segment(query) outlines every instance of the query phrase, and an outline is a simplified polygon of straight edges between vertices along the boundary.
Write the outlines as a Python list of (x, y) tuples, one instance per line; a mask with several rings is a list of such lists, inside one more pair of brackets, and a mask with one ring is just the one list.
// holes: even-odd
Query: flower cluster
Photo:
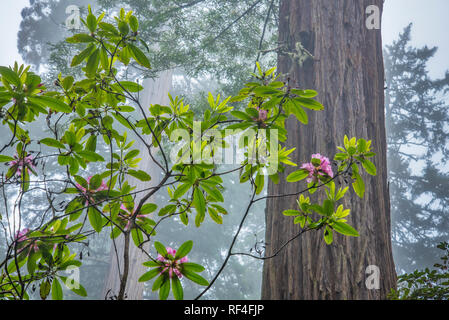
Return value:
[[(82, 186), (78, 183), (76, 183), (76, 188), (82, 192), (82, 193), (86, 198), (86, 205), (88, 205), (88, 197), (93, 203), (94, 201), (94, 199), (93, 198), (88, 196), (88, 193), (93, 194), (100, 191), (108, 190), (108, 187), (104, 181), (102, 179), (101, 184), (97, 189), (92, 189), (86, 188)], [(86, 181), (89, 185), (91, 180), (93, 176), (89, 176)]]
[(266, 121), (268, 113), (268, 111), (263, 109), (259, 109), (259, 116), (258, 121), (262, 122)]
[(10, 161), (9, 165), (10, 165), (11, 168), (15, 168), (15, 175), (20, 176), (21, 176), (23, 167), (24, 168), (29, 168), (33, 170), (35, 169), (34, 160), (33, 156), (32, 155), (28, 155), (23, 158), (19, 158), (18, 155), (14, 155), (14, 160)]
[[(131, 212), (127, 209), (123, 203), (122, 203), (120, 207), (121, 210), (125, 212), (126, 213), (119, 213), (119, 217), (127, 221), (127, 223), (125, 227), (125, 230), (128, 230), (130, 226), (131, 222), (131, 218), (134, 214), (134, 210)], [(146, 214), (141, 214), (136, 216), (137, 219), (142, 219), (146, 218)]]
[[(31, 229), (25, 228), (16, 233), (15, 240), (21, 248), (20, 248), (18, 252), (21, 252), (23, 249), (27, 244), (27, 240), (29, 240), (28, 236), (27, 236)], [(31, 243), (30, 251), (33, 249), (36, 253), (39, 249), (37, 243), (33, 243), (32, 245)]]
[(309, 172), (307, 180), (308, 183), (314, 182), (318, 181), (319, 176), (327, 176), (332, 178), (334, 174), (333, 173), (331, 165), (329, 158), (326, 157), (319, 154), (313, 154), (311, 163), (304, 163), (300, 168)]
[(172, 256), (173, 260), (168, 258), (166, 258), (158, 254), (157, 260), (163, 263), (164, 264), (163, 269), (161, 272), (161, 274), (168, 272), (170, 278), (174, 277), (172, 276), (174, 272), (178, 278), (182, 278), (181, 268), (180, 264), (188, 262), (188, 260), (187, 256), (184, 257), (178, 260), (174, 260), (175, 254), (176, 256), (176, 250), (172, 249), (171, 247), (167, 247), (166, 250), (167, 250), (167, 254)]

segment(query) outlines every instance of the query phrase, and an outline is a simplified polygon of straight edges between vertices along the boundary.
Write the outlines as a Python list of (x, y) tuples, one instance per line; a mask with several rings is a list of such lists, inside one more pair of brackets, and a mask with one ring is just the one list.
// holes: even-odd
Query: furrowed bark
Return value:
[[(319, 95), (316, 99), (325, 105), (325, 111), (309, 112), (309, 122), (308, 126), (300, 125), (296, 119), (289, 119), (287, 124), (288, 136), (287, 147), (297, 147), (292, 158), (299, 163), (309, 162), (312, 154), (320, 153), (331, 158), (335, 155), (337, 145), (342, 145), (344, 135), (372, 140), (376, 156), (374, 160), (378, 170), (376, 178), (363, 174), (366, 184), (366, 191), (364, 199), (359, 199), (352, 190), (345, 196), (344, 207), (352, 209), (348, 221), (361, 233), (359, 238), (345, 237), (334, 232), (334, 243), (328, 246), (324, 243), (322, 231), (306, 233), (291, 244), (275, 258), (265, 261), (263, 274), (262, 299), (385, 299), (391, 288), (396, 288), (396, 274), (391, 250), (390, 207), (387, 174), (384, 102), (384, 77), (381, 30), (367, 30), (365, 23), (367, 6), (375, 4), (382, 10), (383, 0), (281, 0), (279, 16), (279, 40), (284, 49), (278, 57), (278, 71), (289, 76), (293, 86), (317, 90)], [(296, 208), (296, 199), (268, 199), (266, 213), (266, 256), (270, 256), (280, 245), (299, 232), (299, 227), (290, 219), (282, 215), (282, 210)], [(269, 183), (268, 194), (286, 194), (298, 191), (299, 185), (283, 182), (292, 169), (283, 174), (280, 185)], [(368, 289), (365, 282), (368, 275), (364, 272), (370, 264), (380, 267), (380, 290)], [(294, 54), (299, 42), (315, 56), (300, 66)]]

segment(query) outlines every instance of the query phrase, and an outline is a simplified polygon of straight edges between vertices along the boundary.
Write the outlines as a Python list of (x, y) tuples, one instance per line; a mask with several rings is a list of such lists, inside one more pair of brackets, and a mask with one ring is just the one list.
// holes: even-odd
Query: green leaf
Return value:
[(129, 25), (125, 22), (123, 21), (119, 21), (118, 24), (118, 28), (121, 34), (123, 35), (127, 35), (129, 32)]
[(231, 111), (231, 115), (235, 117), (236, 118), (244, 120), (251, 121), (253, 120), (249, 115), (241, 111)]
[(209, 284), (209, 282), (201, 276), (191, 271), (184, 269), (183, 271), (183, 275), (190, 280), (202, 286), (208, 286)]
[(259, 173), (256, 177), (255, 181), (256, 189), (256, 194), (258, 195), (263, 191), (264, 187), (264, 175), (263, 175)]
[(127, 173), (132, 176), (136, 178), (141, 181), (150, 181), (152, 177), (145, 172), (141, 170), (135, 171), (137, 170), (128, 170)]
[(66, 39), (67, 42), (72, 43), (83, 43), (94, 42), (95, 40), (93, 37), (87, 34), (75, 34), (75, 35)]
[(176, 211), (177, 206), (172, 204), (170, 204), (161, 209), (158, 214), (159, 216), (163, 216), (169, 214), (170, 214)]
[(283, 215), (288, 216), (297, 216), (301, 214), (302, 213), (296, 210), (284, 210), (283, 213)]
[(0, 163), (9, 162), (14, 160), (14, 158), (9, 156), (4, 155), (0, 155)]
[(324, 110), (324, 106), (320, 103), (312, 99), (304, 98), (295, 98), (294, 101), (304, 107), (313, 110)]
[(99, 49), (96, 49), (90, 56), (87, 62), (86, 67), (86, 73), (88, 77), (90, 77), (94, 76), (98, 68), (100, 60), (100, 53)]
[(93, 207), (89, 207), (88, 212), (88, 217), (91, 225), (96, 232), (100, 233), (102, 229), (103, 225), (103, 221), (101, 213)]
[(62, 99), (57, 99), (52, 97), (46, 96), (35, 96), (31, 97), (27, 97), (29, 101), (40, 105), (44, 107), (48, 107), (53, 110), (59, 112), (70, 113), (72, 112), (72, 108), (62, 101)]
[(190, 183), (185, 183), (179, 186), (178, 186), (173, 195), (173, 199), (178, 199), (184, 195), (192, 186), (192, 184)]
[(146, 56), (139, 48), (134, 45), (130, 44), (128, 44), (128, 47), (131, 51), (136, 61), (143, 66), (149, 69), (151, 69), (151, 65), (150, 62)]
[(137, 228), (133, 228), (131, 231), (131, 235), (134, 243), (136, 247), (138, 247), (142, 244), (143, 240), (143, 235), (141, 230)]
[(185, 262), (187, 263), (182, 263), (181, 265), (183, 269), (183, 270), (187, 270), (193, 272), (201, 272), (205, 270), (206, 269), (202, 266), (198, 264), (189, 262)]
[(217, 212), (214, 208), (210, 207), (209, 206), (208, 211), (210, 216), (213, 220), (215, 222), (218, 224), (222, 224), (223, 223), (223, 219), (222, 218)]
[(154, 246), (157, 251), (160, 255), (165, 256), (167, 255), (167, 252), (165, 246), (161, 243), (157, 241), (155, 241)]
[(130, 92), (138, 92), (144, 89), (142, 86), (137, 83), (130, 81), (119, 81), (120, 85), (123, 86), (124, 89)]
[(205, 214), (205, 209), (206, 205), (203, 193), (202, 192), (200, 189), (197, 188), (194, 190), (193, 203), (198, 213), (202, 216), (206, 215)]
[(150, 280), (157, 276), (160, 272), (159, 268), (155, 268), (145, 273), (140, 277), (138, 281), (141, 282), (145, 282)]
[(365, 189), (365, 184), (363, 180), (359, 174), (354, 173), (356, 181), (352, 184), (354, 190), (359, 197), (362, 198), (364, 197)]
[(333, 231), (328, 227), (327, 226), (324, 232), (324, 238), (327, 245), (328, 243), (328, 245), (332, 244), (333, 240)]
[(61, 285), (56, 277), (53, 280), (51, 292), (52, 294), (52, 300), (62, 300), (63, 298), (63, 293)]
[(377, 175), (377, 171), (376, 166), (369, 160), (366, 159), (362, 160), (362, 165), (364, 169), (365, 169), (367, 173), (373, 176), (375, 176)]
[(359, 233), (351, 226), (343, 222), (337, 222), (339, 221), (332, 223), (332, 228), (336, 231), (344, 235), (356, 237), (360, 236), (359, 235)]
[(42, 281), (40, 287), (40, 296), (42, 300), (46, 300), (50, 292), (51, 288), (51, 282), (50, 284), (49, 280), (44, 280), (46, 281)]
[(189, 240), (181, 245), (177, 251), (175, 256), (175, 260), (181, 259), (182, 258), (186, 256), (191, 250), (193, 246), (193, 241)]
[(177, 276), (173, 276), (171, 280), (172, 282), (172, 289), (173, 295), (176, 300), (183, 300), (183, 289), (180, 281)]
[(127, 159), (135, 158), (140, 152), (140, 150), (135, 149), (130, 151), (125, 155), (124, 160), (129, 160)]
[(90, 32), (91, 31), (93, 34), (96, 30), (97, 24), (97, 20), (95, 16), (93, 14), (89, 14), (86, 19), (87, 26)]
[(165, 280), (162, 284), (159, 291), (159, 299), (162, 300), (166, 300), (168, 297), (170, 290), (170, 281), (169, 279), (165, 279)]
[(14, 71), (9, 68), (2, 66), (0, 66), (0, 75), (10, 83), (18, 87), (22, 84), (21, 83), (19, 76)]
[(157, 209), (157, 205), (152, 203), (148, 203), (148, 204), (143, 205), (141, 209), (140, 210), (140, 214), (148, 214), (155, 211)]
[(98, 153), (86, 150), (82, 150), (84, 151), (78, 151), (77, 154), (81, 156), (83, 158), (88, 161), (95, 162), (101, 162), (105, 161), (103, 157), (99, 154)]
[(86, 48), (77, 55), (74, 56), (71, 63), (71, 67), (77, 66), (78, 65), (86, 59), (91, 53), (95, 47), (92, 45)]
[(102, 68), (107, 71), (107, 69), (108, 71), (110, 66), (109, 63), (109, 58), (107, 52), (105, 48), (101, 48), (100, 53), (100, 60)]
[(213, 187), (204, 183), (200, 185), (207, 193), (210, 196), (214, 199), (219, 202), (223, 202), (224, 200), (222, 193), (215, 187)]
[(161, 263), (157, 261), (150, 260), (145, 262), (144, 261), (143, 266), (144, 266), (152, 268), (156, 267), (160, 267), (161, 265)]
[(100, 28), (115, 35), (119, 35), (119, 34), (116, 28), (112, 24), (104, 22), (100, 22), (99, 25)]
[(357, 149), (359, 153), (363, 153), (366, 152), (367, 146), (367, 141), (364, 139), (359, 139), (357, 143)]
[(93, 135), (91, 135), (87, 141), (85, 145), (85, 149), (88, 151), (95, 152), (96, 150), (97, 140), (97, 136)]
[(160, 275), (154, 282), (152, 287), (152, 291), (156, 291), (157, 290), (161, 287), (163, 283), (166, 279), (166, 277), (163, 273), (163, 275)]
[(324, 200), (323, 206), (324, 212), (326, 216), (331, 216), (333, 214), (334, 210), (334, 206), (333, 201), (329, 200)]
[(133, 32), (137, 32), (139, 27), (139, 23), (137, 18), (135, 16), (131, 16), (129, 19), (129, 24)]
[(296, 116), (297, 120), (306, 125), (308, 124), (308, 116), (304, 109), (300, 106), (299, 105), (295, 105), (289, 110)]
[(102, 177), (99, 175), (97, 174), (93, 176), (92, 177), (89, 182), (89, 189), (94, 190), (98, 189), (100, 186), (102, 182)]
[(40, 143), (52, 147), (63, 149), (65, 149), (65, 148), (64, 144), (63, 144), (57, 140), (50, 138), (45, 138), (41, 140), (40, 139)]
[(306, 220), (306, 217), (301, 215), (302, 216), (297, 216), (294, 220), (294, 224), (300, 224), (301, 228), (304, 228)]
[(287, 182), (292, 182), (290, 183), (297, 182), (303, 180), (309, 176), (309, 171), (304, 169), (300, 169), (300, 170), (294, 172), (290, 174), (287, 178)]
[(30, 253), (27, 260), (27, 268), (28, 272), (30, 275), (34, 274), (34, 273), (36, 269), (36, 263), (40, 256), (40, 254), (39, 253), (34, 251), (35, 250), (30, 250)]

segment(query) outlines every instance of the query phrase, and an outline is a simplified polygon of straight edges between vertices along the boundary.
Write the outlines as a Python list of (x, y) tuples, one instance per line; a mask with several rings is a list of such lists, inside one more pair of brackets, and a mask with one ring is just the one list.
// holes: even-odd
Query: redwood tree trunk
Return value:
[[(293, 242), (278, 257), (265, 261), (262, 290), (262, 299), (384, 299), (391, 288), (395, 288), (396, 276), (391, 247), (389, 193), (387, 183), (385, 122), (384, 109), (384, 76), (381, 34), (380, 30), (367, 30), (365, 22), (367, 16), (365, 12), (367, 6), (374, 4), (382, 10), (383, 0), (281, 0), (279, 16), (279, 41), (286, 46), (284, 54), (280, 54), (278, 60), (278, 72), (288, 75), (293, 83), (304, 89), (315, 89), (319, 92), (318, 100), (325, 105), (325, 111), (309, 113), (309, 126), (299, 125), (296, 119), (289, 119), (287, 127), (288, 133), (287, 147), (297, 147), (293, 157), (298, 163), (309, 162), (311, 154), (320, 153), (331, 158), (336, 152), (336, 146), (342, 144), (344, 135), (373, 140), (374, 150), (377, 154), (374, 161), (378, 169), (376, 177), (364, 175), (366, 186), (365, 198), (359, 199), (352, 190), (345, 198), (344, 206), (352, 210), (348, 220), (360, 233), (360, 238), (352, 238), (334, 234), (334, 243), (328, 247), (323, 240), (323, 232), (309, 232)], [(300, 227), (281, 214), (283, 210), (295, 208), (296, 198), (283, 199), (271, 199), (267, 202), (266, 223), (267, 256), (271, 254), (286, 241), (298, 233)], [(365, 272), (369, 264), (380, 267), (380, 290), (368, 289), (365, 284), (367, 276)], [(277, 185), (270, 183), (268, 189), (269, 194), (284, 194), (298, 191), (299, 184), (281, 183)], [(294, 52), (299, 41), (316, 59), (308, 59), (301, 67), (289, 52)]]
[[(125, 291), (127, 300), (141, 300), (143, 297), (144, 283), (138, 281), (139, 278), (147, 269), (141, 264), (148, 260), (146, 255), (138, 248), (134, 244), (131, 239), (129, 254), (129, 261), (130, 261), (128, 278)], [(146, 112), (151, 104), (156, 104), (167, 105), (169, 101), (167, 93), (171, 90), (172, 82), (172, 71), (164, 71), (157, 80), (146, 79), (143, 85), (145, 89), (139, 100)], [(124, 237), (120, 236), (115, 240), (116, 246), (111, 245), (110, 262), (109, 271), (103, 289), (103, 297), (109, 299), (118, 295), (120, 284), (120, 277), (118, 265), (118, 261), (120, 261), (120, 272), (123, 272)], [(136, 141), (134, 148), (141, 150), (140, 156), (143, 158), (139, 164), (139, 169), (148, 173), (153, 179), (148, 183), (144, 183), (130, 176), (128, 178), (129, 185), (137, 186), (136, 191), (157, 185), (159, 181), (160, 168), (152, 162), (143, 143), (135, 137)], [(135, 201), (136, 205), (143, 194), (137, 194)], [(155, 149), (152, 154), (157, 154)], [(148, 251), (148, 245), (144, 248)]]

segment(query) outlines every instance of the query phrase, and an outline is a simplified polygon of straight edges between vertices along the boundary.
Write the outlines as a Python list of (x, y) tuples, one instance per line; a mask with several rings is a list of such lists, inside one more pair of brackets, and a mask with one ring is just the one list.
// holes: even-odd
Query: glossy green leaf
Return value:
[(61, 285), (56, 277), (53, 279), (51, 292), (52, 296), (52, 300), (62, 300), (63, 298), (63, 291)]
[(336, 231), (344, 235), (356, 237), (360, 236), (359, 235), (359, 233), (351, 226), (343, 222), (337, 222), (339, 221), (332, 223), (332, 228)]
[(149, 69), (151, 69), (151, 65), (150, 62), (146, 56), (139, 48), (134, 45), (130, 44), (128, 44), (128, 47), (131, 51), (136, 61), (141, 65)]
[(287, 176), (287, 182), (292, 182), (290, 183), (297, 182), (303, 180), (309, 176), (309, 171), (304, 169), (300, 169), (300, 170), (294, 172)]
[(172, 289), (173, 295), (176, 300), (183, 300), (183, 289), (180, 281), (177, 276), (173, 276), (171, 280), (172, 282)]
[(65, 148), (64, 144), (63, 144), (57, 140), (50, 138), (45, 138), (41, 140), (40, 139), (40, 143), (48, 146), (57, 148), (61, 149), (65, 149)]
[(193, 246), (193, 241), (189, 240), (182, 244), (177, 251), (175, 256), (175, 260), (181, 259), (182, 258), (186, 256), (191, 250)]

